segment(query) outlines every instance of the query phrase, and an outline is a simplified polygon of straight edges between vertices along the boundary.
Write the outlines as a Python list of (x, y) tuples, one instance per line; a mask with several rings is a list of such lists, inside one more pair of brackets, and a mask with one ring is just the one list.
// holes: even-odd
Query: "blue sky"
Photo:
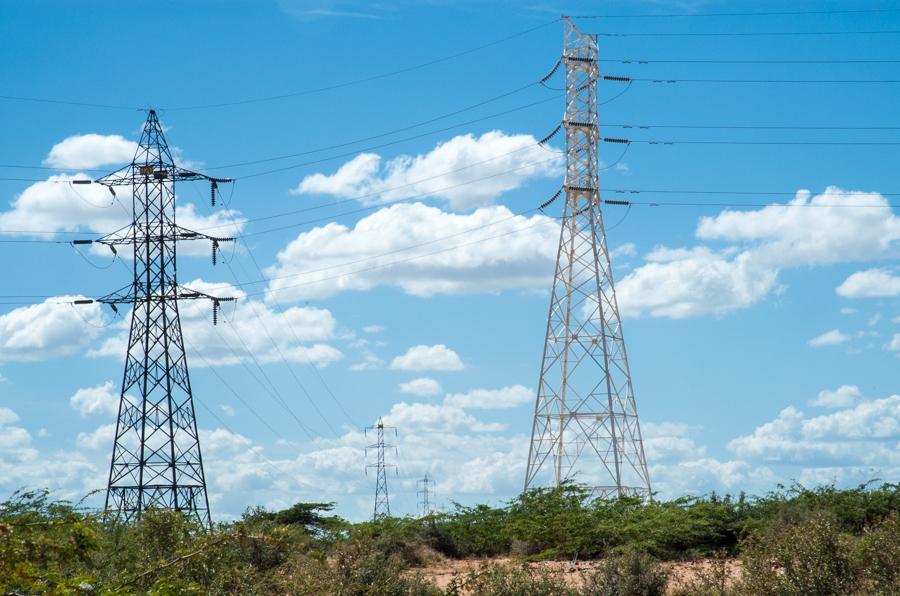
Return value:
[[(559, 224), (532, 210), (561, 186), (560, 136), (544, 148), (534, 144), (557, 126), (563, 109), (560, 91), (534, 86), (424, 125), (334, 149), (244, 166), (220, 167), (315, 150), (411, 127), (538, 81), (554, 66), (563, 44), (559, 14), (597, 14), (592, 3), (392, 2), (282, 2), (113, 3), (5, 2), (0, 23), (2, 66), (0, 164), (48, 168), (0, 168), (0, 187), (0, 232), (3, 240), (64, 240), (113, 230), (128, 216), (102, 189), (43, 181), (113, 170), (129, 160), (145, 114), (132, 108), (155, 106), (180, 159), (187, 165), (239, 179), (213, 212), (204, 185), (178, 187), (179, 224), (245, 234), (225, 263), (211, 267), (208, 245), (181, 250), (180, 281), (245, 297), (213, 329), (208, 304), (186, 304), (182, 311), (214, 517), (225, 519), (254, 504), (280, 508), (300, 500), (335, 500), (344, 516), (364, 518), (372, 506), (373, 478), (365, 476), (362, 427), (381, 417), (398, 428), (397, 475), (390, 480), (394, 512), (416, 512), (415, 480), (428, 471), (437, 483), (438, 502), (498, 502), (521, 490)], [(601, 59), (650, 61), (646, 64), (604, 62), (608, 74), (683, 82), (601, 83), (603, 135), (676, 144), (601, 145), (603, 189), (722, 191), (624, 195), (643, 204), (605, 210), (651, 479), (663, 496), (720, 491), (766, 492), (780, 482), (851, 484), (873, 478), (898, 481), (900, 410), (896, 371), (900, 349), (900, 225), (896, 145), (810, 143), (897, 143), (898, 84), (846, 82), (900, 79), (897, 35), (677, 36), (673, 34), (900, 30), (900, 11), (786, 16), (580, 19), (586, 32), (643, 34), (601, 37)], [(45, 485), (72, 499), (105, 486), (127, 320), (106, 310), (8, 296), (99, 296), (128, 284), (128, 262), (65, 244), (3, 242), (0, 249), (0, 492)], [(669, 1), (604, 2), (604, 15), (856, 9), (857, 3)], [(625, 129), (616, 125), (845, 127), (849, 130), (674, 128)], [(532, 29), (506, 41), (412, 70), (322, 91), (305, 92), (366, 79), (463, 52)], [(832, 83), (719, 83), (688, 80), (828, 80)], [(696, 140), (808, 143), (780, 145), (677, 143)], [(9, 97), (61, 100), (123, 108), (16, 100)], [(708, 60), (805, 62), (713, 64)], [(282, 99), (212, 106), (282, 95)]]

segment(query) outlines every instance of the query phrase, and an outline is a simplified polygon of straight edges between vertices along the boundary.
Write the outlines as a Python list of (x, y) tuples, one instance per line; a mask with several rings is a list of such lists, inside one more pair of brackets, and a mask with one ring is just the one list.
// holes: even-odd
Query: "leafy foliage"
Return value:
[(456, 596), (464, 594), (481, 594), (497, 596), (575, 596), (580, 592), (567, 586), (562, 580), (547, 573), (541, 573), (525, 566), (518, 566), (487, 564), (477, 570), (470, 572), (464, 579), (454, 579), (446, 591), (447, 596)]
[(632, 550), (606, 559), (596, 571), (588, 575), (585, 582), (584, 594), (592, 596), (628, 596), (632, 595), (653, 596), (661, 596), (665, 593), (668, 580), (668, 572), (661, 567), (656, 559), (645, 553), (636, 550)]
[[(644, 502), (633, 498), (592, 499), (586, 488), (571, 483), (558, 488), (529, 491), (501, 507), (456, 505), (454, 510), (421, 518), (388, 518), (353, 524), (331, 515), (332, 503), (299, 503), (283, 511), (248, 510), (241, 519), (209, 530), (172, 511), (147, 511), (139, 522), (126, 525), (50, 497), (46, 492), (18, 492), (0, 506), (0, 593), (83, 594), (441, 594), (415, 571), (438, 558), (514, 556), (521, 562), (508, 565), (488, 565), (450, 584), (447, 594), (657, 594), (666, 586), (666, 573), (657, 560), (680, 560), (717, 554), (722, 560), (739, 556), (743, 559), (743, 583), (735, 586), (727, 567), (713, 567), (680, 590), (684, 594), (785, 594), (900, 593), (900, 493), (897, 485), (863, 486), (852, 489), (790, 487), (758, 498), (720, 496)], [(567, 587), (558, 574), (526, 561), (541, 559), (575, 560), (603, 559), (596, 571), (585, 576), (582, 588)]]

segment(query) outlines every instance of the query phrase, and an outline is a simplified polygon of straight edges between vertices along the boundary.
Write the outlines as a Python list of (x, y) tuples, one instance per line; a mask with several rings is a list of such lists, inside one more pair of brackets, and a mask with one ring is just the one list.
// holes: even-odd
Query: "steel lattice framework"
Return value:
[(391, 516), (387, 480), (386, 468), (394, 466), (385, 463), (385, 449), (394, 446), (385, 443), (384, 436), (386, 429), (393, 430), (396, 436), (396, 429), (392, 427), (386, 427), (380, 417), (377, 424), (366, 428), (365, 432), (375, 431), (377, 442), (366, 447), (366, 454), (371, 449), (376, 450), (376, 463), (367, 465), (367, 469), (376, 468), (375, 502), (373, 516), (374, 520)]
[(131, 225), (98, 241), (115, 250), (116, 246), (130, 246), (133, 251), (133, 283), (118, 292), (99, 299), (116, 310), (116, 304), (132, 305), (131, 323), (105, 507), (124, 521), (139, 519), (143, 512), (152, 508), (177, 510), (193, 516), (206, 526), (211, 523), (201, 451), (178, 308), (178, 300), (206, 298), (213, 301), (214, 322), (220, 302), (233, 299), (215, 297), (177, 285), (177, 242), (204, 238), (212, 242), (214, 263), (219, 243), (233, 239), (212, 237), (179, 227), (175, 221), (175, 181), (206, 180), (211, 182), (213, 201), (217, 184), (231, 180), (206, 176), (175, 165), (156, 112), (150, 109), (132, 164), (95, 181), (107, 186), (115, 196), (115, 187), (130, 187), (132, 194), (133, 220)]
[(572, 478), (591, 485), (595, 496), (650, 495), (650, 485), (602, 217), (598, 185), (598, 147), (599, 141), (597, 88), (599, 51), (596, 36), (584, 35), (569, 19), (565, 19), (563, 63), (566, 75), (566, 107), (563, 125), (566, 135), (566, 158), (565, 203), (539, 382), (525, 485), (526, 490), (550, 479), (549, 467), (556, 485)]
[(431, 497), (433, 496), (435, 484), (435, 481), (426, 473), (423, 478), (417, 481), (417, 485), (422, 487), (416, 493), (422, 497), (419, 503), (421, 514), (423, 517), (431, 515), (434, 511)]

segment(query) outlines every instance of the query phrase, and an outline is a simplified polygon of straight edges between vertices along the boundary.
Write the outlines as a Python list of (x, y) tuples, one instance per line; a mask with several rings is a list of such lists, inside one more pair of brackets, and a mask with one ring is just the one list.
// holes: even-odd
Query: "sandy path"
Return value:
[[(440, 589), (446, 589), (453, 579), (464, 579), (467, 574), (478, 569), (485, 564), (522, 565), (533, 570), (560, 574), (568, 586), (577, 587), (582, 586), (584, 574), (599, 566), (600, 561), (580, 561), (575, 563), (559, 561), (544, 561), (524, 563), (505, 557), (489, 559), (474, 559), (458, 560), (446, 559), (415, 570)], [(663, 563), (670, 568), (669, 591), (697, 578), (700, 573), (708, 573), (714, 568), (710, 560), (702, 559), (688, 562)], [(728, 560), (724, 563), (731, 585), (740, 578), (741, 565), (739, 560)]]

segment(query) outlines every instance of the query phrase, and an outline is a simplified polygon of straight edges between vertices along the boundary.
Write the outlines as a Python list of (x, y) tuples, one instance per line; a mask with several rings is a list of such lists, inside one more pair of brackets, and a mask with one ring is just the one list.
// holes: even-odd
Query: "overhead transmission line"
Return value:
[[(601, 199), (604, 205), (619, 206), (640, 205), (654, 207), (703, 207), (762, 208), (766, 207), (792, 209), (797, 208), (839, 208), (843, 209), (864, 208), (900, 208), (900, 203), (874, 204), (806, 203), (793, 204), (730, 202), (698, 202), (676, 201), (645, 202), (617, 199)], [(245, 297), (259, 296), (268, 293), (309, 285), (368, 272), (432, 256), (525, 231), (543, 223), (543, 222), (445, 248), (433, 252), (417, 255), (394, 261), (306, 282), (263, 291), (245, 294)], [(796, 195), (796, 191), (700, 191), (653, 189), (602, 189), (601, 192), (634, 194), (658, 192), (664, 193), (705, 194), (717, 193), (728, 194), (780, 195)], [(54, 295), (0, 295), (0, 304), (30, 305), (59, 297)], [(352, 261), (316, 270), (312, 270), (289, 275), (292, 277), (345, 267), (356, 262)], [(428, 241), (406, 248), (396, 249), (385, 254), (393, 254), (435, 242)], [(245, 282), (241, 285), (266, 282), (281, 278), (275, 276), (253, 282)], [(79, 300), (58, 300), (49, 304), (68, 305)], [(373, 260), (383, 255), (373, 255), (357, 261)], [(883, 196), (900, 196), (900, 193), (877, 193)], [(473, 230), (482, 229), (489, 226), (481, 226)], [(518, 214), (537, 210), (533, 209)], [(453, 236), (464, 235), (460, 233)]]
[[(315, 374), (320, 383), (348, 422), (355, 428), (359, 427), (355, 420), (344, 407), (340, 400), (336, 396), (316, 366), (311, 361), (307, 360), (307, 364)], [(247, 253), (259, 274), (264, 277), (264, 273), (253, 253), (250, 247), (244, 242)], [(293, 325), (287, 320), (287, 327), (297, 344), (302, 343)], [(278, 314), (283, 315), (284, 311), (280, 304), (276, 302), (271, 306)], [(238, 282), (236, 276), (234, 281)], [(242, 269), (246, 273), (246, 269)]]
[[(424, 254), (416, 255), (382, 264), (378, 264), (365, 268), (321, 278), (298, 284), (293, 284), (246, 294), (246, 297), (259, 296), (304, 286), (312, 285), (332, 280), (391, 267), (404, 263), (433, 256), (488, 241), (516, 234), (547, 223), (551, 220), (543, 220), (535, 224), (516, 229), (492, 236), (485, 237), (465, 243), (456, 245)], [(549, 218), (558, 221), (559, 218)]]
[[(258, 324), (262, 329), (281, 361), (288, 370), (298, 387), (305, 396), (316, 413), (334, 435), (338, 437), (338, 433), (321, 411), (304, 384), (300, 379), (278, 343), (273, 336), (263, 317), (259, 312), (256, 303), (249, 301), (251, 312)], [(353, 427), (357, 426), (311, 361), (306, 363), (314, 370), (321, 384), (325, 387), (327, 392)], [(298, 344), (302, 343), (294, 327), (287, 318), (282, 317), (282, 321), (290, 332)], [(226, 261), (225, 264), (239, 288), (240, 281), (230, 261)], [(255, 258), (249, 245), (244, 243), (245, 249), (262, 276), (263, 273)], [(283, 309), (276, 303), (275, 308), (276, 312), (283, 315)], [(240, 261), (237, 262), (246, 275), (246, 271)], [(269, 383), (274, 387), (270, 378)], [(198, 193), (196, 187), (192, 187)]]
[[(319, 268), (305, 270), (301, 272), (277, 276), (265, 276), (260, 268), (260, 279), (238, 283), (237, 287), (251, 286), (270, 282), (274, 280), (288, 279), (296, 277), (329, 271), (355, 265), (431, 245), (486, 229), (541, 210), (540, 206), (515, 212), (507, 216), (472, 228), (468, 228), (455, 233), (435, 238), (425, 241), (400, 247), (389, 251)], [(527, 227), (522, 230), (531, 228)]]
[[(476, 178), (387, 201), (382, 201), (340, 213), (327, 215), (322, 217), (275, 228), (248, 233), (237, 234), (234, 238), (244, 238), (283, 230), (362, 213), (406, 201), (434, 196), (440, 193), (503, 176), (522, 170), (536, 167), (558, 161), (557, 157), (523, 164), (515, 168), (507, 169)], [(252, 218), (242, 219), (242, 224), (269, 220), (329, 208), (348, 203), (355, 203), (367, 198), (372, 198), (421, 184), (475, 167), (534, 147), (542, 143), (538, 142), (527, 145), (513, 151), (438, 174), (393, 187), (389, 187), (328, 203)], [(85, 232), (0, 229), (0, 234), (56, 234), (93, 235), (102, 236), (109, 235), (97, 232)], [(93, 239), (73, 241), (45, 239), (26, 239), (21, 242), (68, 244), (91, 244)], [(208, 231), (234, 227), (235, 222), (204, 227), (196, 231)], [(10, 242), (17, 241), (11, 238)], [(603, 168), (609, 169), (610, 165)]]
[[(515, 169), (508, 170), (422, 193), (366, 206), (343, 212), (269, 229), (236, 235), (238, 239), (275, 232), (358, 214), (414, 199), (431, 196), (448, 190), (483, 181), (483, 180), (508, 174), (519, 169), (523, 169), (554, 160), (526, 164)], [(711, 190), (653, 189), (634, 189), (610, 188), (599, 190), (603, 192), (636, 194), (643, 193), (696, 194), (777, 196), (795, 196), (797, 191)], [(364, 198), (373, 197), (432, 179), (433, 177), (401, 186), (340, 200), (330, 203), (253, 218), (246, 219), (243, 223), (248, 223), (279, 218), (358, 201)], [(24, 230), (0, 230), (0, 234), (72, 234), (85, 235), (84, 232)], [(59, 240), (29, 239), (22, 242), (70, 244), (73, 241)], [(231, 226), (235, 224), (221, 224), (202, 228), (198, 231), (209, 231)], [(900, 196), (900, 192), (878, 192), (882, 197)], [(835, 205), (844, 208), (869, 207), (865, 205)], [(603, 168), (608, 169), (618, 162), (613, 162)], [(460, 170), (455, 170), (447, 173), (453, 173)], [(82, 244), (90, 244), (85, 240)], [(9, 242), (17, 241), (12, 238)], [(104, 234), (94, 233), (100, 236)]]
[[(320, 87), (273, 95), (212, 103), (178, 106), (159, 106), (156, 111), (180, 111), (209, 109), (252, 104), (305, 96), (348, 87), (403, 74), (445, 62), (487, 49), (532, 33), (560, 21), (560, 17), (538, 25), (483, 44), (403, 68)], [(0, 100), (42, 103), (122, 110), (146, 110), (147, 106), (130, 106), (17, 95), (0, 95)]]
[(781, 16), (820, 15), (845, 14), (875, 14), (900, 12), (900, 8), (869, 8), (867, 9), (806, 10), (772, 11), (718, 12), (668, 13), (621, 14), (607, 14), (573, 15), (569, 18), (578, 19), (646, 18), (689, 18), (712, 17), (748, 17)]
[(899, 34), (900, 30), (861, 30), (815, 31), (783, 31), (767, 32), (763, 31), (745, 32), (661, 32), (657, 33), (641, 32), (597, 32), (593, 34), (603, 37), (759, 37), (820, 36), (863, 35), (886, 35)]
[(767, 78), (747, 79), (696, 78), (681, 78), (649, 77), (621, 77), (627, 80), (638, 82), (665, 83), (696, 83), (719, 84), (895, 84), (900, 83), (900, 79), (771, 79)]
[(900, 130), (900, 126), (862, 126), (828, 125), (824, 126), (816, 125), (773, 125), (751, 124), (715, 124), (711, 125), (695, 124), (648, 124), (601, 122), (600, 127), (607, 127), (629, 129), (694, 129), (703, 130), (707, 129), (720, 130), (803, 130), (826, 131), (887, 131)]
[[(376, 134), (293, 153), (206, 167), (206, 170), (240, 167), (288, 159), (337, 149), (389, 136), (426, 125), (488, 104), (539, 85), (538, 80), (456, 110), (406, 126)], [(336, 159), (361, 152), (374, 150), (446, 131), (502, 116), (559, 99), (561, 95), (554, 96), (470, 120), (385, 143), (369, 146), (365, 148), (343, 153), (321, 160), (294, 165), (274, 171), (317, 164), (329, 160)], [(87, 168), (62, 168), (40, 165), (0, 164), (0, 168), (9, 169), (24, 169), (63, 172), (69, 171), (86, 172), (98, 172), (102, 170)], [(22, 178), (9, 178), (9, 180), (34, 181), (58, 183), (70, 183), (72, 180), (37, 180)], [(270, 172), (263, 172), (236, 178), (256, 177)]]
[[(374, 150), (392, 146), (502, 116), (553, 101), (558, 100), (562, 95), (555, 95), (550, 97), (463, 122), (382, 143), (372, 145), (318, 159), (288, 165), (235, 177), (235, 180), (248, 179), (312, 165), (316, 165)], [(206, 170), (212, 170), (237, 167), (286, 159), (326, 151), (332, 149), (360, 143), (369, 139), (363, 138), (334, 145), (308, 150), (301, 152), (225, 165), (207, 167)], [(47, 180), (15, 178), (13, 180), (36, 182), (90, 184), (89, 180), (78, 181), (74, 180)], [(60, 171), (59, 169), (42, 166), (22, 166), (11, 164), (0, 164), (0, 168), (16, 169), (21, 168)], [(377, 138), (389, 136), (392, 132), (376, 135), (370, 138)], [(422, 124), (418, 124), (400, 129), (395, 132), (417, 127)], [(538, 83), (532, 83), (529, 87)]]
[(600, 140), (605, 143), (622, 144), (676, 145), (778, 145), (791, 146), (795, 145), (804, 146), (809, 145), (832, 146), (893, 146), (900, 145), (900, 141), (774, 141), (770, 140), (762, 141), (740, 140), (670, 140), (648, 139), (628, 139), (605, 137)]
[(629, 58), (600, 58), (598, 62), (630, 65), (635, 64), (639, 65), (658, 64), (726, 64), (730, 65), (745, 64), (764, 64), (768, 65), (791, 64), (816, 65), (843, 64), (893, 64), (900, 63), (900, 59), (799, 59), (768, 60), (764, 59), (651, 59)]

